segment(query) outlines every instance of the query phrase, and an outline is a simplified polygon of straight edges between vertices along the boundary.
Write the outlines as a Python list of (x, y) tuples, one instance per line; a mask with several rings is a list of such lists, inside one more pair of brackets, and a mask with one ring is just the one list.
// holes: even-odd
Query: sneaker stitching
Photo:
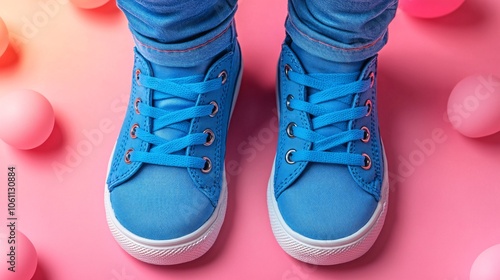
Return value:
[[(300, 162), (297, 167), (293, 168), (293, 172), (292, 172), (281, 181), (277, 187), (276, 194), (277, 198), (286, 188), (293, 180), (299, 174), (302, 172), (307, 164), (306, 162)], [(287, 56), (287, 58), (291, 61), (290, 63), (296, 68), (300, 68), (300, 63), (291, 53), (288, 49), (284, 49), (283, 56)], [(286, 136), (283, 133), (284, 129), (283, 131), (284, 125), (281, 130), (282, 139), (280, 147), (281, 147), (281, 153), (280, 158), (284, 157), (283, 156), (284, 148), (286, 140), (284, 140)], [(304, 116), (304, 114), (300, 112), (300, 118), (303, 125), (309, 126), (308, 117)], [(303, 96), (305, 100), (305, 90), (301, 93), (300, 87), (297, 93), (297, 97)], [(308, 149), (309, 144), (306, 141), (302, 146), (302, 150)], [(288, 118), (287, 114), (283, 114), (283, 119)], [(284, 80), (283, 80), (284, 87), (288, 83)], [(284, 74), (280, 71), (280, 76)], [(282, 162), (282, 159), (279, 159), (280, 163)], [(279, 169), (279, 166), (276, 167)], [(281, 90), (280, 95), (281, 97)]]

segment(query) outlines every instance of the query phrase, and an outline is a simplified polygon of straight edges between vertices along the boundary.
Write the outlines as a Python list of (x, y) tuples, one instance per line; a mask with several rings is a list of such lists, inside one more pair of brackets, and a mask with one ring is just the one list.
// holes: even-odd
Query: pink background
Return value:
[[(112, 3), (95, 10), (81, 10), (61, 0), (49, 14), (41, 7), (49, 0), (0, 1), (0, 14), (11, 32), (11, 45), (6, 55), (0, 58), (0, 95), (16, 89), (27, 88), (42, 92), (51, 102), (56, 112), (56, 127), (48, 142), (33, 151), (17, 151), (0, 142), (0, 219), (5, 214), (7, 165), (16, 165), (18, 172), (19, 227), (33, 242), (39, 254), (39, 264), (34, 280), (100, 279), (111, 280), (160, 279), (468, 279), (473, 260), (484, 250), (500, 242), (500, 134), (480, 139), (470, 139), (458, 134), (444, 118), (448, 95), (456, 83), (467, 75), (482, 73), (500, 74), (500, 2), (495, 0), (470, 0), (450, 16), (433, 20), (414, 19), (399, 11), (390, 28), (390, 43), (380, 54), (379, 92), (381, 128), (387, 152), (391, 177), (390, 207), (386, 223), (379, 239), (365, 256), (348, 264), (329, 267), (317, 267), (296, 261), (284, 253), (276, 242), (270, 228), (266, 203), (266, 188), (276, 145), (275, 84), (275, 68), (284, 31), (283, 24), (286, 13), (286, 1), (242, 0), (237, 14), (238, 28), (245, 64), (242, 88), (231, 125), (227, 155), (229, 183), (228, 213), (217, 242), (205, 256), (191, 263), (169, 267), (152, 266), (137, 261), (122, 251), (109, 232), (104, 215), (103, 192), (107, 162), (123, 117), (129, 91), (133, 43), (124, 17)], [(417, 143), (428, 143), (427, 150), (422, 150)]]

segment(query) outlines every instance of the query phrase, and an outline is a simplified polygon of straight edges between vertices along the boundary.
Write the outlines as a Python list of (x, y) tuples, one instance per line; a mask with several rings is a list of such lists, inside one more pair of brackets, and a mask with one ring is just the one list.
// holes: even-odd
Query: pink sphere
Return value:
[(464, 0), (399, 0), (399, 8), (408, 14), (415, 17), (424, 18), (434, 18), (443, 16), (448, 14), (456, 10), (463, 4)]
[(500, 243), (487, 249), (480, 254), (474, 262), (471, 269), (470, 276), (470, 280), (496, 280), (500, 279), (500, 265), (499, 267), (500, 259)]
[(0, 103), (2, 107), (0, 111), (0, 122), (2, 125), (2, 129), (0, 129), (0, 138), (6, 143), (16, 148), (25, 150), (37, 147), (44, 143), (50, 135), (54, 126), (55, 120), (53, 108), (47, 99), (39, 93), (31, 90), (19, 90), (0, 97)]
[(76, 6), (80, 8), (87, 9), (92, 9), (100, 7), (106, 4), (109, 0), (71, 0), (72, 3)]
[[(0, 264), (0, 279), (5, 280), (28, 280), (32, 278), (36, 270), (37, 264), (37, 253), (32, 243), (23, 233), (18, 230), (11, 232), (8, 227), (2, 227), (0, 234), (0, 254), (3, 260)], [(8, 254), (13, 255), (11, 246), (15, 246), (15, 256), (13, 257)], [(10, 241), (15, 239), (15, 244), (9, 244), (8, 241)], [(15, 272), (10, 271), (9, 268), (14, 266)]]
[(451, 93), (448, 100), (448, 110), (447, 108), (448, 117), (453, 127), (462, 134), (469, 137), (481, 137), (493, 134), (500, 131), (500, 78), (491, 74), (489, 75), (475, 75), (467, 77), (459, 82), (454, 88)]
[(0, 19), (0, 56), (2, 56), (6, 50), (9, 44), (9, 37), (7, 28), (5, 24), (1, 18)]

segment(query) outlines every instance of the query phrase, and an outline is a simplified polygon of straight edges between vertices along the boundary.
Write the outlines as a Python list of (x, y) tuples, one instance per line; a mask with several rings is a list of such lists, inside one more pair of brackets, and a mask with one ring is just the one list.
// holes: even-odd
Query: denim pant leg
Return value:
[(373, 56), (386, 44), (388, 36), (387, 31), (388, 25), (395, 16), (398, 0), (288, 0), (288, 15), (285, 25), (287, 33), (298, 46), (314, 55), (329, 60), (340, 62), (362, 61)]
[(123, 11), (128, 20), (130, 29), (139, 52), (147, 59), (154, 63), (174, 67), (191, 67), (209, 59), (220, 53), (234, 41), (236, 35), (233, 20), (237, 7), (237, 0), (181, 0), (117, 0), (118, 7)]

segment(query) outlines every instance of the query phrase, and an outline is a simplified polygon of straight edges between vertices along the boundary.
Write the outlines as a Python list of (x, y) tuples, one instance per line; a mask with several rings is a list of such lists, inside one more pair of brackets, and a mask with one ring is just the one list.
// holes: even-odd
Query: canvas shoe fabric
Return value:
[(387, 165), (379, 132), (376, 99), (377, 56), (368, 60), (360, 73), (305, 73), (303, 65), (306, 61), (301, 61), (285, 42), (282, 47), (278, 68), (277, 89), (279, 119), (280, 123), (276, 156), (268, 186), (267, 199), (271, 225), (277, 241), (288, 254), (299, 260), (316, 265), (329, 265), (347, 262), (359, 257), (368, 251), (381, 231), (387, 211), (388, 187)]
[(132, 87), (127, 112), (110, 161), (105, 190), (105, 205), (108, 224), (113, 235), (122, 248), (137, 259), (151, 264), (166, 265), (188, 262), (202, 256), (214, 243), (224, 220), (227, 202), (227, 185), (225, 177), (224, 161), (228, 126), (239, 88), (242, 70), (241, 55), (238, 43), (234, 42), (227, 53), (213, 63), (206, 73), (195, 73), (189, 76), (167, 79), (158, 78), (162, 73), (155, 72), (155, 68), (136, 50), (132, 79)]

